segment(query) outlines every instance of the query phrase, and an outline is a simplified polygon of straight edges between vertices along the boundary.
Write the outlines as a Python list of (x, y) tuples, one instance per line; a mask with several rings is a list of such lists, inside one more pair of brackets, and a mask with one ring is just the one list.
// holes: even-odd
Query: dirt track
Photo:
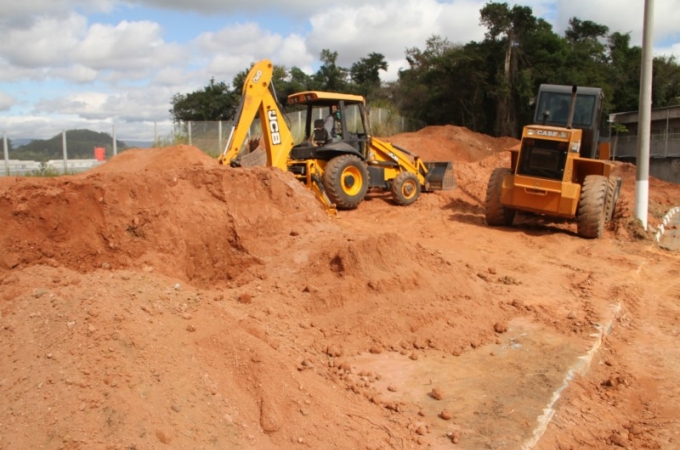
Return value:
[[(635, 167), (617, 165), (624, 184), (614, 225), (600, 241), (578, 239), (574, 224), (520, 216), (514, 228), (488, 228), (484, 222), (483, 199), (490, 171), (506, 163), (509, 140), (498, 140), (453, 127), (431, 127), (417, 133), (393, 137), (393, 141), (430, 160), (454, 160), (458, 189), (423, 195), (414, 205), (401, 209), (375, 193), (357, 209), (330, 220), (312, 195), (293, 176), (276, 170), (223, 168), (193, 147), (127, 151), (87, 174), (51, 179), (0, 178), (0, 358), (0, 449), (294, 448), (383, 449), (395, 448), (536, 449), (674, 448), (680, 445), (680, 267), (678, 253), (661, 250), (632, 220)], [(680, 186), (650, 180), (650, 226), (680, 200)], [(592, 360), (580, 358), (596, 347)]]

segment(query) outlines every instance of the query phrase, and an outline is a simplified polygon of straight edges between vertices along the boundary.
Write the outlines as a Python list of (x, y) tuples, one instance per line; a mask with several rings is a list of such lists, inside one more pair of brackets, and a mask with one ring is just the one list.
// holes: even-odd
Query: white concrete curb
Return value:
[(533, 449), (545, 432), (556, 411), (554, 408), (555, 404), (576, 374), (583, 375), (587, 372), (594, 356), (598, 351), (602, 344), (603, 336), (611, 332), (612, 326), (621, 309), (621, 303), (612, 306), (612, 315), (603, 326), (597, 325), (598, 332), (593, 335), (596, 339), (592, 347), (586, 354), (579, 357), (577, 363), (568, 371), (563, 380), (562, 384), (553, 394), (549, 403), (542, 414), (537, 420), (538, 424), (533, 432), (533, 436), (522, 444), (522, 450), (529, 450)]
[(665, 232), (665, 228), (668, 224), (673, 216), (680, 211), (680, 205), (670, 209), (663, 219), (662, 224), (657, 227), (657, 232), (655, 236), (656, 243), (660, 242), (661, 238)]

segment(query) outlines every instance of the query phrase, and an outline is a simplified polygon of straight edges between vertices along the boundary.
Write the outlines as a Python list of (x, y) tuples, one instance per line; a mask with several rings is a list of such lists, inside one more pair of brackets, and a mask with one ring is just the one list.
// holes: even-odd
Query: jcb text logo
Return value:
[(267, 114), (268, 114), (269, 128), (270, 133), (272, 142), (273, 145), (277, 145), (281, 143), (281, 139), (280, 132), (277, 115), (275, 110), (269, 110)]

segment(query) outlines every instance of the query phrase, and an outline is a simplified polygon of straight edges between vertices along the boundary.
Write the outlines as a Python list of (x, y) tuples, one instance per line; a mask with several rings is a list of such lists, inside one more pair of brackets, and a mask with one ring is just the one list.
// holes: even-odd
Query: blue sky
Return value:
[[(318, 56), (323, 48), (339, 52), (338, 62), (345, 67), (372, 52), (383, 53), (390, 69), (382, 75), (385, 81), (395, 79), (399, 69), (406, 66), (405, 49), (412, 47), (424, 48), (427, 37), (437, 34), (456, 44), (482, 39), (485, 29), (479, 25), (479, 11), (487, 1), (467, 0), (346, 0), (340, 2), (311, 2), (307, 0), (79, 0), (0, 0), (0, 130), (11, 139), (52, 137), (63, 129), (82, 128), (110, 132), (114, 123), (118, 139), (153, 140), (155, 128), (161, 134), (169, 134), (172, 128), (169, 111), (173, 95), (202, 89), (211, 78), (230, 83), (235, 75), (255, 61), (266, 58), (286, 67), (296, 66), (312, 74), (319, 65)], [(531, 7), (536, 16), (544, 18), (561, 34), (571, 16), (608, 25), (611, 31), (630, 33), (633, 45), (641, 45), (644, 1), (596, 0), (528, 0), (518, 3)], [(680, 5), (678, 0), (655, 0), (655, 50), (657, 54), (680, 55)]]

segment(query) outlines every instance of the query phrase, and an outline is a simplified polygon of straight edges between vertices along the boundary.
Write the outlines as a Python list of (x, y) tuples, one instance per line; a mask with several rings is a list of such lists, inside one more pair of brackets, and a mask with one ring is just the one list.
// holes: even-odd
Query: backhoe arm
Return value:
[(256, 116), (259, 116), (262, 130), (267, 161), (267, 166), (276, 167), (282, 170), (287, 170), (287, 160), (294, 143), (292, 134), (282, 115), (275, 96), (272, 92), (271, 85), (273, 66), (269, 60), (262, 60), (255, 64), (248, 73), (243, 86), (241, 103), (236, 117), (236, 121), (224, 151), (218, 158), (219, 163), (225, 165), (239, 165), (237, 158), (246, 139), (250, 128)]

